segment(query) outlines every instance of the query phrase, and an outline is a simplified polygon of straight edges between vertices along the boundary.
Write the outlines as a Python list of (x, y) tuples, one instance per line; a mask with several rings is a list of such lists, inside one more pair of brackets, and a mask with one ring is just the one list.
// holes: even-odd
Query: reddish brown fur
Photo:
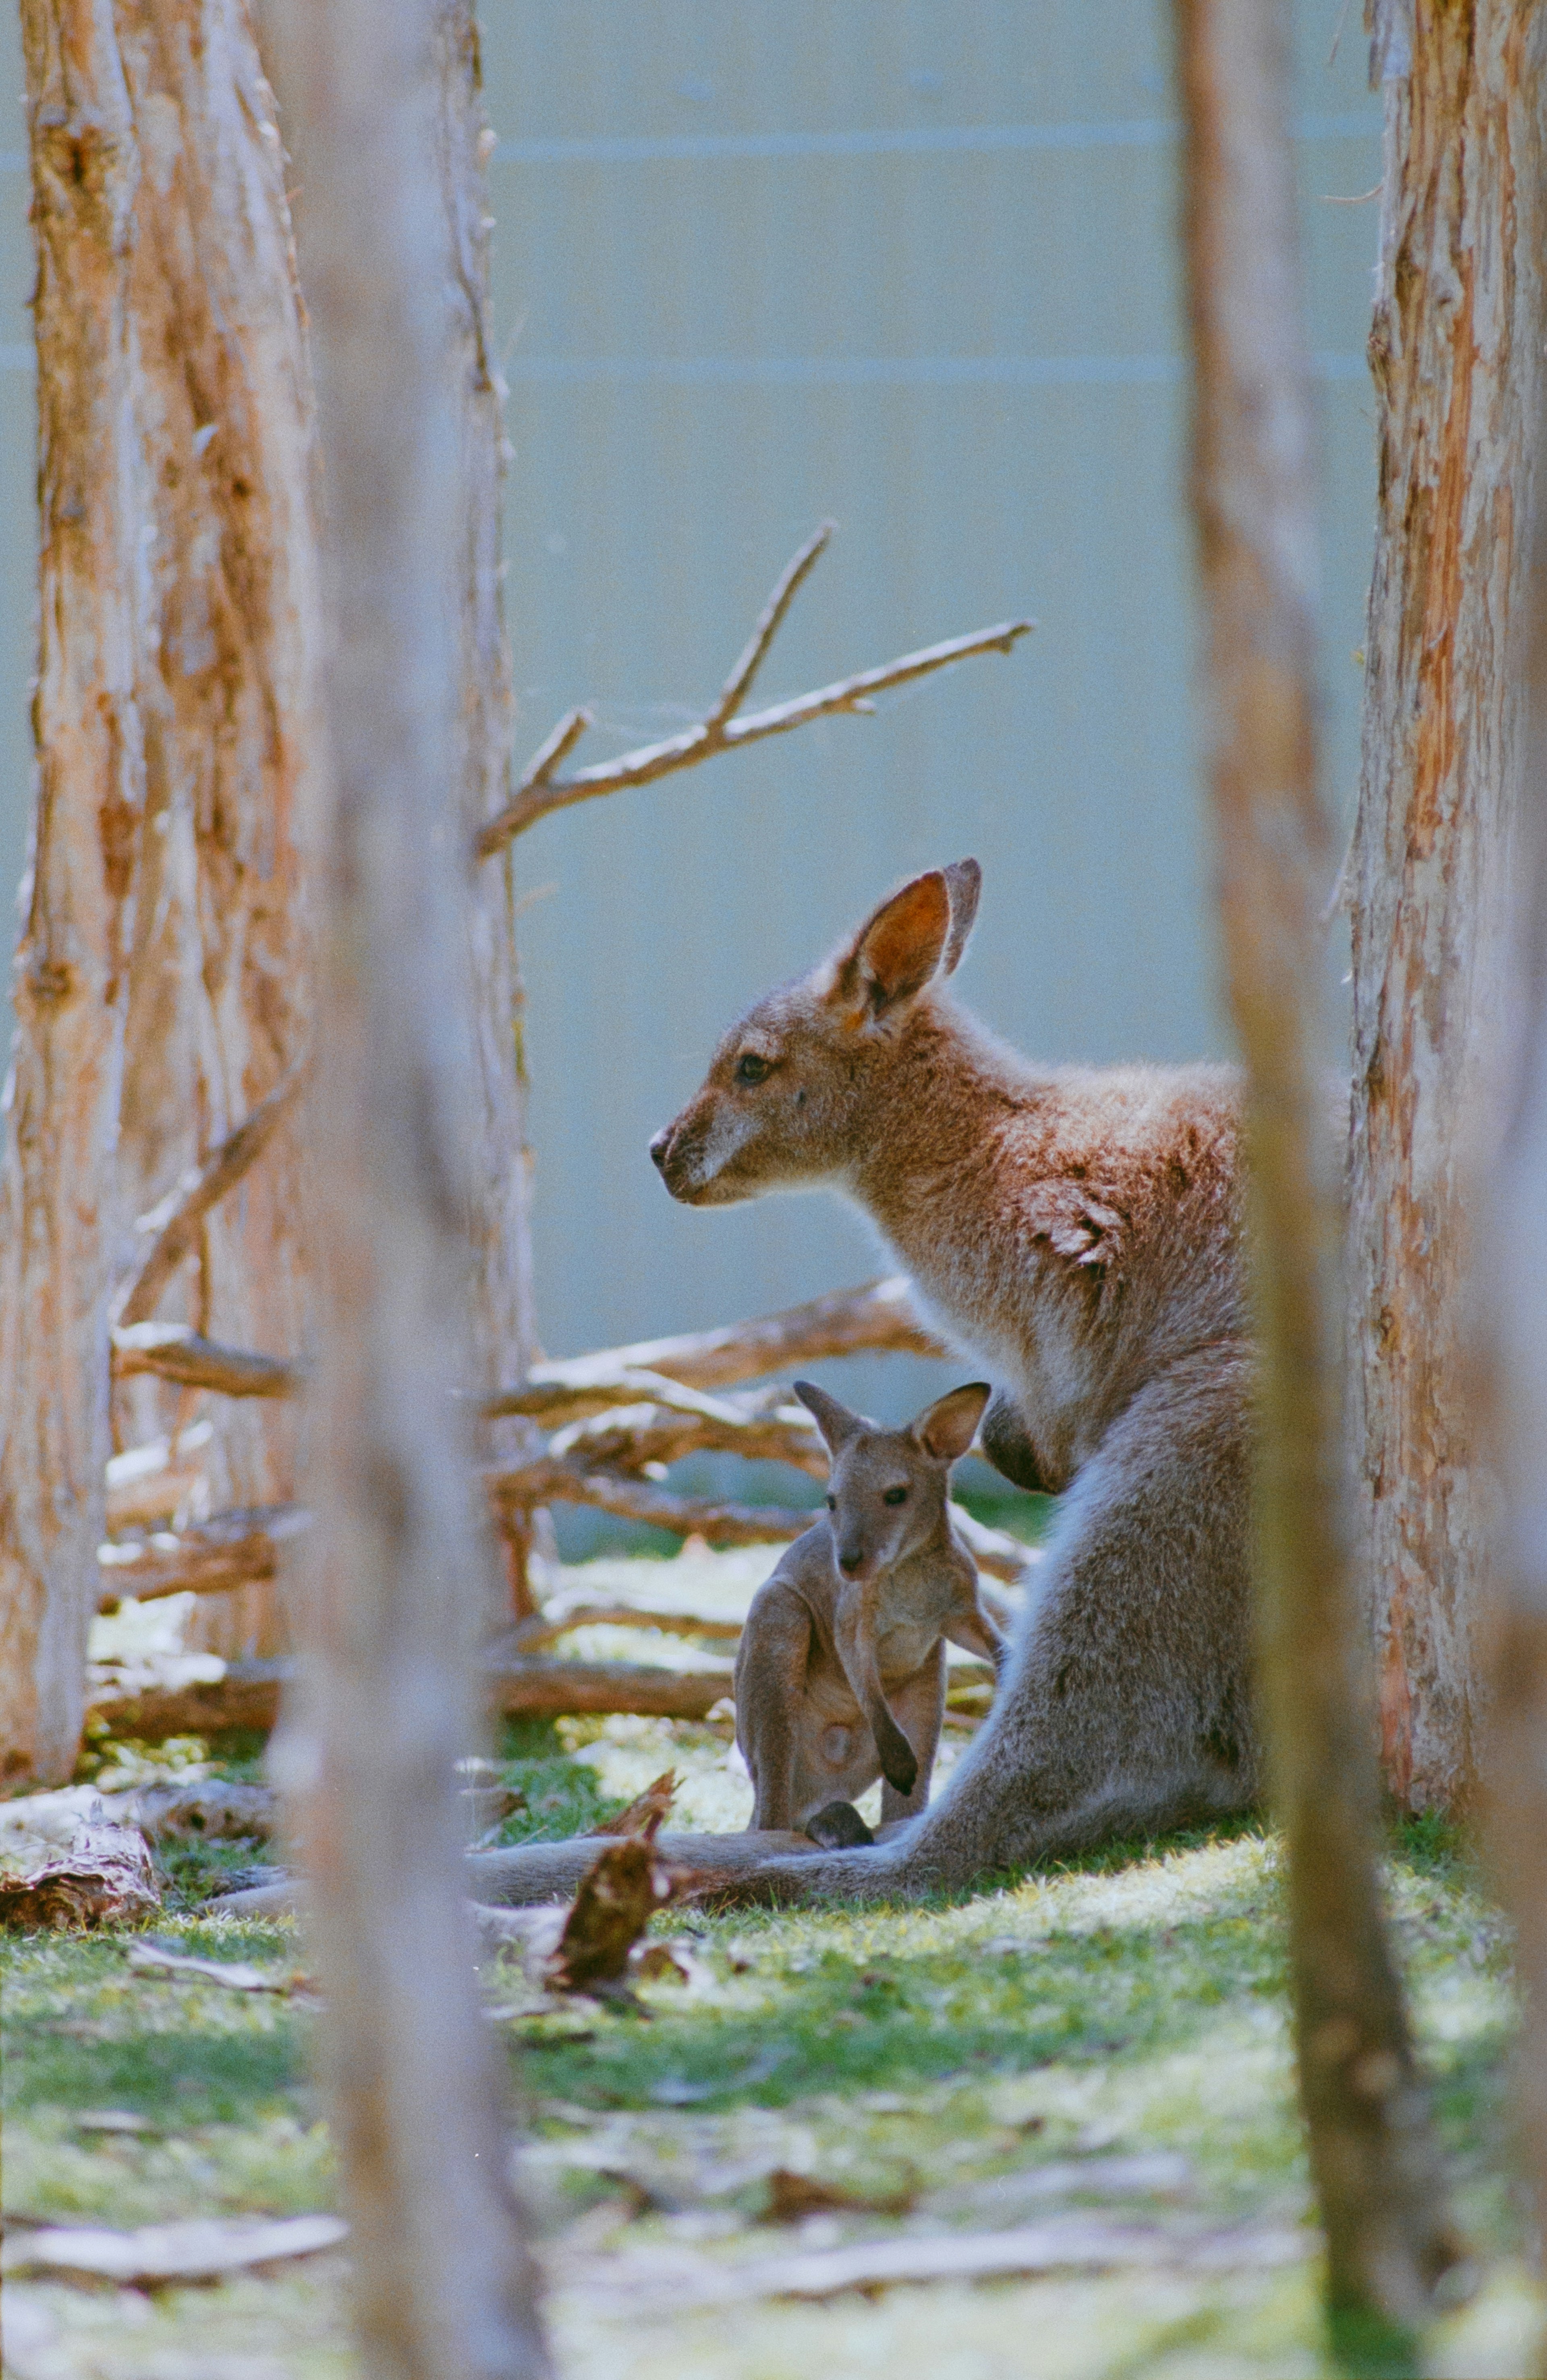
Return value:
[[(1238, 1082), (1221, 1067), (1037, 1070), (996, 1040), (954, 1003), (942, 981), (960, 959), (977, 904), (978, 868), (967, 861), (905, 885), (828, 962), (758, 1002), (719, 1044), (704, 1087), (651, 1148), (672, 1196), (694, 1205), (720, 1205), (775, 1189), (827, 1185), (858, 1204), (907, 1269), (940, 1329), (1002, 1384), (984, 1441), (1010, 1475), (1068, 1492), (990, 1721), (940, 1802), (882, 1845), (756, 1865), (757, 1888), (799, 1898), (924, 1891), (1253, 1799), (1259, 1773), (1251, 1705), (1247, 1577), (1251, 1358), (1241, 1237)], [(743, 1837), (723, 1865), (743, 1876), (755, 1865)]]

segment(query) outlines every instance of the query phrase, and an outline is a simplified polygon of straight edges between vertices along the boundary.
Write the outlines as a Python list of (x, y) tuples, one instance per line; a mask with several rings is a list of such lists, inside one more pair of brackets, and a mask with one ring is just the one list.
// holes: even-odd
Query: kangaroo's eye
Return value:
[(772, 1071), (769, 1061), (751, 1051), (743, 1054), (737, 1062), (734, 1071), (734, 1079), (740, 1084), (755, 1085), (762, 1083)]
[(907, 1500), (909, 1491), (906, 1486), (900, 1486), (884, 1491), (883, 1501), (888, 1506), (900, 1506)]
[(836, 1497), (829, 1493), (825, 1499), (827, 1509), (830, 1512), (836, 1512)]

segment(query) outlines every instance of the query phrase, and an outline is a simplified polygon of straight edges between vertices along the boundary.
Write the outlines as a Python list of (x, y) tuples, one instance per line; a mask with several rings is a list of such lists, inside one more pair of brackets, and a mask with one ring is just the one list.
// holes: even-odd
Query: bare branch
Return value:
[(819, 1434), (802, 1406), (781, 1404), (770, 1410), (720, 1418), (676, 1415), (655, 1406), (617, 1408), (554, 1434), (548, 1451), (588, 1468), (597, 1465), (636, 1474), (653, 1464), (668, 1466), (698, 1451), (731, 1452), (743, 1459), (780, 1462), (825, 1481), (830, 1465)]
[(486, 1487), (496, 1502), (530, 1506), (558, 1501), (579, 1504), (658, 1526), (682, 1536), (699, 1535), (713, 1544), (734, 1545), (787, 1542), (812, 1526), (816, 1513), (772, 1506), (758, 1507), (684, 1498), (649, 1483), (613, 1473), (588, 1469), (552, 1456), (541, 1456), (518, 1465), (484, 1475)]
[(149, 1374), (189, 1387), (204, 1389), (232, 1397), (295, 1398), (305, 1385), (305, 1368), (297, 1363), (224, 1346), (203, 1338), (190, 1325), (149, 1321), (120, 1326), (112, 1332), (112, 1369), (115, 1379)]
[(825, 520), (791, 561), (774, 587), (748, 642), (725, 682), (719, 698), (705, 722), (711, 731), (721, 726), (738, 711), (799, 588), (827, 547), (837, 525), (834, 521)]
[(705, 719), (670, 738), (582, 770), (566, 780), (553, 776), (558, 756), (548, 747), (571, 728), (566, 751), (580, 731), (573, 712), (538, 752), (511, 801), (481, 828), (476, 842), (477, 856), (485, 859), (551, 811), (673, 773), (720, 751), (790, 731), (821, 716), (867, 711), (876, 694), (985, 651), (1008, 652), (1035, 624), (1029, 620), (1010, 621), (914, 652), (746, 717), (734, 715), (798, 588), (825, 546), (830, 528), (826, 524), (790, 564), (713, 709)]
[(117, 1298), (115, 1321), (120, 1328), (149, 1320), (163, 1291), (181, 1263), (194, 1251), (201, 1220), (243, 1177), (262, 1152), (287, 1112), (309, 1069), (309, 1053), (293, 1062), (272, 1091), (199, 1167), (191, 1171), (161, 1205), (140, 1219), (139, 1229), (156, 1233), (151, 1248)]
[(550, 1604), (538, 1616), (518, 1624), (508, 1639), (512, 1653), (526, 1657), (543, 1650), (574, 1630), (598, 1625), (657, 1631), (662, 1634), (738, 1643), (743, 1623), (739, 1620), (683, 1610), (654, 1609), (625, 1602), (594, 1603), (562, 1601)]
[[(645, 1372), (701, 1390), (728, 1386), (818, 1360), (863, 1352), (894, 1351), (937, 1356), (949, 1352), (920, 1319), (907, 1278), (898, 1275), (818, 1298), (800, 1305), (711, 1330), (665, 1338), (534, 1366), (524, 1388), (498, 1392), (478, 1408), (487, 1418), (519, 1411), (541, 1415), (555, 1409), (521, 1401), (548, 1389), (597, 1391), (598, 1412), (607, 1403), (634, 1402), (634, 1393), (623, 1393), (622, 1383)], [(566, 1418), (580, 1418), (579, 1403), (570, 1407)]]
[(729, 1663), (683, 1671), (645, 1664), (589, 1663), (516, 1657), (481, 1666), (495, 1707), (506, 1715), (544, 1716), (619, 1713), (700, 1720), (732, 1690), (733, 1669)]
[[(701, 1720), (730, 1693), (731, 1665), (683, 1672), (645, 1664), (587, 1663), (505, 1656), (485, 1660), (480, 1678), (492, 1707), (504, 1714), (549, 1717), (574, 1714), (620, 1714)], [(106, 1722), (111, 1733), (151, 1743), (187, 1734), (208, 1736), (234, 1727), (270, 1731), (277, 1721), (283, 1687), (295, 1672), (291, 1661), (230, 1662), (220, 1679), (126, 1691), (113, 1684), (101, 1685), (91, 1694), (91, 1715)]]
[(142, 1601), (184, 1592), (222, 1592), (273, 1578), (278, 1572), (281, 1545), (306, 1530), (310, 1515), (296, 1504), (236, 1509), (175, 1531), (159, 1531), (141, 1540), (109, 1541), (98, 1548), (101, 1608), (113, 1609), (125, 1597)]
[(113, 1682), (95, 1686), (88, 1694), (91, 1717), (105, 1721), (110, 1733), (151, 1743), (187, 1734), (207, 1736), (233, 1727), (270, 1731), (277, 1720), (283, 1684), (293, 1672), (293, 1664), (284, 1660), (254, 1660), (228, 1663), (220, 1679), (126, 1691)]

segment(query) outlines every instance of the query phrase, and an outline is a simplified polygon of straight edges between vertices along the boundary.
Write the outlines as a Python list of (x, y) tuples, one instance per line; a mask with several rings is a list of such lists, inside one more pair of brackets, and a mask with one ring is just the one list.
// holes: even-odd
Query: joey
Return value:
[(878, 1428), (813, 1383), (800, 1381), (793, 1390), (816, 1419), (832, 1458), (826, 1512), (785, 1554), (754, 1600), (740, 1645), (734, 1682), (738, 1741), (755, 1786), (754, 1830), (803, 1828), (821, 1843), (854, 1843), (871, 1839), (852, 1803), (881, 1777), (883, 1827), (925, 1808), (944, 1712), (947, 1640), (1001, 1665), (1006, 1642), (981, 1605), (976, 1568), (950, 1523), (948, 1490), (951, 1464), (969, 1449), (990, 1393), (986, 1383), (970, 1384), (934, 1402), (905, 1429)]

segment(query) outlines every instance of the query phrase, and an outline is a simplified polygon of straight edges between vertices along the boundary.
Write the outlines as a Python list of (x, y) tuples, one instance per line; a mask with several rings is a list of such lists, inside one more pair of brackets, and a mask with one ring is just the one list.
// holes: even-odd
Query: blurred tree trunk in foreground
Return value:
[(314, 331), (329, 522), (328, 602), (337, 630), (326, 681), (332, 771), (320, 977), (318, 1092), (313, 1104), (314, 1220), (323, 1305), (315, 1430), (320, 1546), (308, 1570), (303, 1690), (286, 1750), (314, 1896), (333, 2120), (353, 2226), (354, 2288), (368, 2370), (389, 2380), (502, 2380), (547, 2372), (532, 2279), (509, 2192), (496, 2058), (476, 1996), (453, 1797), (454, 1762), (475, 1738), (471, 1653), (479, 1601), (471, 1466), (463, 1426), (470, 1192), (465, 1163), (475, 1110), (465, 917), (466, 857), (453, 771), (459, 436), (445, 334), (436, 0), (285, 0), (275, 9), (276, 57), (298, 162), (305, 282)]
[(1359, 1629), (1345, 1547), (1337, 1336), (1339, 1224), (1335, 1159), (1322, 1120), (1321, 941), (1316, 914), (1327, 854), (1314, 752), (1314, 504), (1287, 104), (1287, 6), (1258, 0), (1176, 0), (1185, 133), (1186, 255), (1193, 369), (1192, 474), (1206, 627), (1203, 688), (1228, 989), (1248, 1073), (1250, 1212), (1261, 1369), (1256, 1550), (1262, 1686), (1273, 1790), (1287, 1854), (1290, 1974), (1300, 2090), (1328, 2252), (1329, 2305), (1342, 2331), (1411, 2329), (1453, 2252), (1398, 1981), (1385, 1934), (1377, 1884), (1374, 1767), (1358, 1682)]
[[(513, 844), (487, 860), (471, 857), (477, 830), (508, 801), (514, 710), (502, 591), (502, 520), (505, 455), (502, 382), (491, 348), (488, 159), (495, 142), (484, 111), (476, 9), (472, 0), (439, 0), (435, 15), (441, 99), (437, 160), (450, 253), (448, 278), (461, 461), (456, 511), (458, 613), (456, 771), (470, 886), (466, 904), (477, 1059), (476, 1124), (471, 1147), (474, 1278), (472, 1385), (487, 1391), (524, 1379), (536, 1351), (533, 1315), (524, 1003), (515, 941), (516, 898)], [(507, 1549), (516, 1617), (531, 1607), (525, 1580), (529, 1522), (521, 1514)], [(535, 1434), (518, 1420), (495, 1425), (495, 1455), (512, 1461), (529, 1449)]]
[(1468, 1223), (1476, 1203), (1473, 1153), (1496, 1142), (1497, 1055), (1506, 973), (1500, 906), (1513, 867), (1521, 792), (1522, 722), (1518, 676), (1511, 665), (1526, 571), (1528, 500), (1547, 331), (1547, 210), (1542, 161), (1547, 136), (1546, 11), (1523, 0), (1372, 0), (1373, 77), (1384, 84), (1386, 123), (1377, 293), (1370, 350), (1379, 416), (1379, 513), (1367, 635), (1361, 791), (1351, 863), (1354, 1024), (1350, 1257), (1352, 1420), (1359, 1475), (1357, 1525), (1376, 1646), (1384, 1767), (1392, 1792), (1410, 1809), (1463, 1805), (1474, 1782), (1481, 1682), (1478, 1632), (1489, 1489), (1466, 1378)]
[[(0, 1759), (9, 1775), (68, 1776), (81, 1729), (86, 1631), (96, 1604), (110, 1422), (107, 1334), (111, 1292), (134, 1257), (132, 1222), (272, 1087), (301, 1038), (307, 994), (296, 818), (305, 806), (315, 631), (309, 396), (279, 142), (241, 0), (25, 1), (40, 426), (40, 658), (33, 717), (38, 769), (28, 912), (18, 958), (10, 1135), (0, 1193)], [(283, 1132), (260, 1173), (206, 1223), (199, 1261), (181, 1286), (189, 1317), (243, 1344), (293, 1349), (305, 1311), (294, 1145)], [(224, 1404), (212, 1468), (221, 1497), (257, 1501), (288, 1494), (287, 1418)], [(128, 1428), (149, 1434), (178, 1417), (177, 1394), (147, 1381), (125, 1394)]]
[(1487, 1245), (1508, 1250), (1508, 1264), (1479, 1262), (1474, 1285), (1481, 1321), (1479, 1366), (1468, 1384), (1486, 1413), (1506, 1493), (1507, 1525), (1501, 1535), (1488, 1619), (1490, 1699), (1485, 1733), (1489, 1835), (1501, 1892), (1516, 1925), (1515, 1969), (1522, 1992), (1520, 2136), (1535, 2200), (1538, 2240), (1547, 2237), (1547, 1896), (1543, 1877), (1543, 1846), (1547, 1841), (1547, 504), (1540, 468), (1547, 450), (1547, 413), (1537, 424), (1534, 560), (1525, 686), (1528, 718), (1521, 874), (1524, 883), (1513, 1014), (1505, 1021), (1519, 1059), (1504, 1149), (1492, 1165)]

